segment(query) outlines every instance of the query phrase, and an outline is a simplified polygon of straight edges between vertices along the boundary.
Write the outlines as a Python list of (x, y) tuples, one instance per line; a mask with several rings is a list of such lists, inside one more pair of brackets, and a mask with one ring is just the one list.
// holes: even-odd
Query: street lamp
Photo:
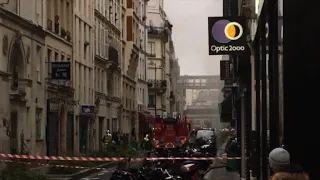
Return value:
[[(156, 86), (157, 74), (157, 69), (163, 69), (163, 67), (161, 66), (157, 67), (157, 64), (155, 62), (151, 61), (150, 62), (148, 65), (153, 66), (152, 68), (154, 69), (154, 81)], [(155, 95), (154, 99), (155, 105), (154, 109), (155, 117), (157, 116), (157, 94), (155, 90), (154, 97)]]

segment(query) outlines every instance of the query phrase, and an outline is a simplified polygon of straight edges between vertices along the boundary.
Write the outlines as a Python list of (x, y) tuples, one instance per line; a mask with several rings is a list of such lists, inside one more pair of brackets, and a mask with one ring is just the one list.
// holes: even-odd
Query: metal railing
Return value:
[(167, 80), (159, 80), (149, 79), (148, 82), (148, 86), (149, 88), (153, 88), (158, 89), (156, 88), (163, 89), (167, 88)]

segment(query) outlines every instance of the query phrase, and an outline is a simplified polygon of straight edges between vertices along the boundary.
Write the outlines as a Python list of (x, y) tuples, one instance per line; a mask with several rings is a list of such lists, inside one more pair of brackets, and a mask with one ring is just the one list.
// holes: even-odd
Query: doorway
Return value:
[(10, 152), (13, 154), (18, 154), (18, 129), (17, 131), (18, 127), (18, 113), (16, 112), (11, 112), (11, 116), (10, 131), (11, 129), (10, 136)]
[(69, 113), (68, 112), (67, 119), (67, 132), (66, 136), (67, 144), (67, 152), (69, 153), (73, 153), (74, 151), (74, 115)]
[(103, 128), (103, 123), (105, 118), (103, 117), (99, 117), (99, 133), (98, 134), (99, 138), (98, 136), (99, 142), (99, 149), (102, 150), (103, 146), (102, 148), (103, 142), (102, 144), (102, 139), (104, 135)]
[(50, 156), (57, 156), (59, 151), (58, 150), (58, 144), (59, 138), (58, 140), (59, 130), (59, 120), (58, 113), (56, 112), (50, 112), (48, 113), (47, 114), (47, 118), (46, 133), (46, 137), (47, 155)]
[(79, 149), (80, 153), (87, 153), (88, 151), (88, 124), (89, 118), (88, 118), (85, 116), (80, 116), (79, 121)]

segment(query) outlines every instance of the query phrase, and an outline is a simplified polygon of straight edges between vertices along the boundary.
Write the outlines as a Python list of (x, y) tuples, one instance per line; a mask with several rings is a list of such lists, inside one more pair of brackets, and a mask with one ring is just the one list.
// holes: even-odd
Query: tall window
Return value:
[(36, 134), (37, 138), (40, 138), (41, 136), (41, 130), (42, 116), (42, 109), (37, 108), (36, 111)]
[(108, 58), (108, 53), (109, 49), (107, 48), (109, 48), (108, 39), (108, 31), (106, 28), (104, 31), (104, 53), (105, 51), (104, 56), (106, 58)]
[[(95, 19), (94, 30), (94, 43), (95, 47), (98, 47), (98, 32), (99, 30), (98, 25), (98, 21), (99, 20)], [(94, 48), (95, 50), (95, 54), (98, 55), (98, 48)]]
[(147, 52), (151, 55), (155, 55), (155, 42), (148, 42), (148, 48)]
[(100, 39), (99, 37), (100, 44), (99, 42), (100, 46), (99, 45), (100, 49), (100, 56), (103, 57), (104, 53), (103, 54), (104, 50), (103, 52), (104, 44), (104, 34), (105, 34), (103, 25), (101, 22), (100, 29)]
[(148, 102), (149, 107), (155, 107), (155, 95), (149, 95), (149, 104)]
[(37, 58), (38, 60), (36, 69), (37, 71), (37, 82), (41, 83), (42, 72), (41, 63), (42, 65), (42, 61), (41, 54), (42, 56), (42, 51), (40, 46), (37, 46)]

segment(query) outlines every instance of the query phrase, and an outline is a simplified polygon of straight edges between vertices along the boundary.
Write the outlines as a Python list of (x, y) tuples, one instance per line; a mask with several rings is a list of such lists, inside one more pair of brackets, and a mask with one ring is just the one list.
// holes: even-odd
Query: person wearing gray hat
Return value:
[(270, 166), (273, 171), (273, 172), (277, 172), (282, 171), (280, 170), (284, 168), (283, 167), (289, 164), (290, 164), (290, 155), (288, 151), (282, 148), (274, 148), (269, 154), (269, 162)]

